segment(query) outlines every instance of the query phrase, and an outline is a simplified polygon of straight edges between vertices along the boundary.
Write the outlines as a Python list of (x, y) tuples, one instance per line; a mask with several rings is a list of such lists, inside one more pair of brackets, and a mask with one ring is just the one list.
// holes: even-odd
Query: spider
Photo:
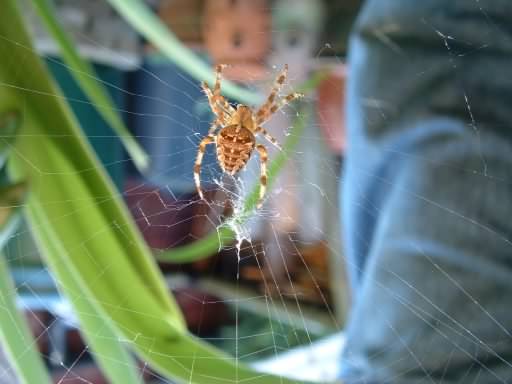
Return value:
[[(220, 87), (222, 72), (226, 65), (217, 65), (215, 70), (216, 78), (213, 92), (204, 81), (202, 87), (207, 96), (210, 107), (216, 118), (213, 122), (206, 137), (200, 143), (194, 167), (194, 178), (199, 198), (204, 199), (200, 184), (200, 173), (203, 156), (207, 145), (215, 143), (218, 162), (223, 172), (234, 175), (245, 167), (254, 149), (258, 150), (260, 161), (260, 187), (257, 208), (261, 207), (266, 190), (267, 178), (266, 165), (268, 156), (266, 147), (262, 144), (256, 144), (256, 136), (260, 134), (280, 150), (281, 148), (277, 140), (268, 133), (261, 125), (268, 120), (276, 112), (293, 100), (302, 97), (303, 94), (295, 92), (291, 93), (276, 103), (276, 97), (287, 77), (288, 66), (286, 65), (276, 79), (268, 97), (264, 104), (255, 112), (249, 107), (238, 103), (235, 109), (220, 93)], [(220, 130), (216, 133), (218, 126)]]

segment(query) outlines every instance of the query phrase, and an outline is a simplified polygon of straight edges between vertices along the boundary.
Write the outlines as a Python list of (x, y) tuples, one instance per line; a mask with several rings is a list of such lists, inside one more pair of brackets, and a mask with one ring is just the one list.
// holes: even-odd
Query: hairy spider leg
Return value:
[(216, 138), (214, 135), (210, 134), (203, 139), (200, 144), (199, 147), (194, 167), (194, 179), (197, 191), (200, 199), (205, 199), (200, 185), (200, 174), (201, 166), (206, 146), (210, 144), (216, 143)]
[(259, 199), (257, 205), (258, 210), (262, 205), (264, 195), (265, 197), (267, 182), (267, 168), (266, 166), (268, 157), (266, 147), (261, 144), (257, 144), (256, 148), (259, 154), (260, 160), (260, 184)]
[(211, 125), (210, 127), (207, 135), (210, 136), (214, 135), (218, 127), (221, 126), (221, 122), (220, 124), (219, 119), (216, 119)]
[(269, 110), (267, 110), (265, 114), (256, 118), (256, 124), (260, 125), (261, 124), (268, 120), (273, 114), (280, 110), (294, 100), (297, 99), (304, 97), (303, 93), (294, 92), (289, 94), (286, 97), (282, 98), (278, 104), (274, 104)]
[[(214, 84), (212, 101), (213, 105), (218, 103), (224, 106), (225, 109), (230, 110), (232, 114), (235, 110), (229, 104), (226, 99), (222, 96), (220, 92), (221, 88), (222, 74), (223, 69), (228, 66), (225, 64), (218, 64), (215, 68), (215, 84)], [(221, 115), (225, 114), (221, 107)]]
[(208, 86), (206, 82), (202, 82), (201, 86), (203, 90), (207, 96), (210, 107), (212, 111), (217, 117), (216, 121), (220, 125), (226, 125), (227, 121), (226, 122), (226, 117), (230, 117), (235, 111), (235, 110), (227, 101), (221, 94), (216, 99), (211, 90)]
[(275, 138), (271, 135), (262, 127), (258, 125), (254, 131), (254, 134), (262, 134), (265, 138), (267, 140), (279, 149), (281, 150), (282, 148), (281, 146)]
[(289, 65), (285, 64), (283, 69), (280, 74), (276, 78), (273, 87), (272, 87), (268, 97), (264, 104), (260, 107), (256, 113), (256, 120), (266, 120), (266, 116), (267, 116), (271, 107), (274, 103), (277, 95), (286, 80), (288, 71), (288, 66)]
[(220, 90), (221, 86), (222, 74), (223, 69), (228, 66), (225, 64), (217, 64), (215, 68), (215, 82), (213, 90), (213, 94), (215, 98), (216, 97), (220, 96)]

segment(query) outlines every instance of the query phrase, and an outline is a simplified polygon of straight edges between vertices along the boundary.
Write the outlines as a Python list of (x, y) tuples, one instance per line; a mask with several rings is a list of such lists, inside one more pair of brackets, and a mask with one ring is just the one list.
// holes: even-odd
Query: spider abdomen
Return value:
[(255, 147), (255, 138), (253, 134), (249, 129), (235, 125), (231, 125), (220, 130), (217, 137), (217, 157), (222, 170), (232, 175), (233, 175), (245, 167)]

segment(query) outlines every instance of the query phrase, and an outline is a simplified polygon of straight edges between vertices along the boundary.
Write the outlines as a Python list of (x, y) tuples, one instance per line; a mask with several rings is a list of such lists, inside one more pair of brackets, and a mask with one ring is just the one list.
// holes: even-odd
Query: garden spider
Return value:
[[(261, 125), (269, 119), (272, 115), (294, 99), (301, 98), (303, 94), (295, 92), (289, 94), (278, 102), (276, 102), (276, 97), (287, 77), (288, 66), (286, 65), (277, 78), (266, 101), (255, 113), (247, 106), (238, 104), (235, 110), (220, 93), (221, 74), (225, 65), (216, 65), (216, 79), (213, 92), (204, 81), (202, 87), (208, 98), (209, 104), (216, 117), (209, 130), (208, 134), (200, 143), (194, 168), (194, 178), (199, 198), (204, 199), (200, 184), (200, 170), (205, 149), (208, 144), (215, 144), (218, 162), (223, 172), (233, 175), (245, 167), (254, 149), (258, 151), (260, 159), (260, 189), (257, 207), (260, 208), (266, 191), (267, 177), (266, 171), (267, 153), (266, 147), (262, 144), (256, 144), (255, 136), (261, 134), (277, 148), (281, 149), (276, 139), (271, 136)], [(218, 127), (221, 129), (215, 134)]]

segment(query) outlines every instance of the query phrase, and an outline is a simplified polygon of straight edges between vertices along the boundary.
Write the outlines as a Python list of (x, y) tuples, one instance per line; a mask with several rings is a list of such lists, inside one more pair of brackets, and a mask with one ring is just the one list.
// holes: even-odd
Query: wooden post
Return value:
[(254, 81), (262, 79), (266, 75), (265, 64), (265, 59), (270, 48), (270, 14), (269, 14), (266, 0), (207, 0), (204, 15), (203, 33), (206, 49), (210, 55), (214, 64), (226, 64), (230, 65), (224, 72), (225, 76), (232, 80)]

